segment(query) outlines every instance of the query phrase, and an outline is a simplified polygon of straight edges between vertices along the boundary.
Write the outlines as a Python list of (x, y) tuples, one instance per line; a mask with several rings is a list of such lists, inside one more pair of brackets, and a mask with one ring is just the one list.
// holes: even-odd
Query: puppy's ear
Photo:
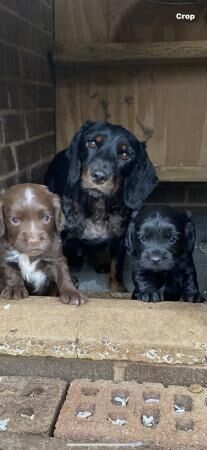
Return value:
[(131, 209), (139, 209), (142, 205), (143, 201), (147, 198), (156, 186), (159, 181), (152, 163), (149, 158), (146, 151), (144, 143), (140, 143), (137, 139), (138, 151), (138, 159), (133, 167), (131, 172), (128, 176), (125, 181), (124, 194), (124, 201), (126, 206)]
[(80, 146), (83, 134), (88, 128), (96, 122), (91, 121), (87, 121), (74, 136), (67, 150), (66, 154), (68, 158), (70, 163), (68, 176), (67, 179), (67, 184), (69, 188), (69, 189), (75, 186), (80, 177), (81, 168), (80, 151)]
[(195, 239), (196, 241), (196, 236), (195, 227), (192, 221), (190, 220), (186, 222), (185, 229), (185, 234), (186, 248), (188, 253), (192, 253), (194, 249)]
[(62, 210), (59, 197), (56, 195), (52, 194), (53, 196), (54, 215), (56, 229), (59, 234), (64, 228), (65, 222), (65, 218), (63, 213)]
[(135, 224), (133, 220), (129, 223), (125, 239), (125, 245), (127, 253), (130, 256), (134, 254), (135, 248)]
[(3, 204), (4, 204), (2, 196), (0, 198), (0, 237), (3, 237), (5, 234), (6, 229), (5, 225), (5, 221), (3, 211)]

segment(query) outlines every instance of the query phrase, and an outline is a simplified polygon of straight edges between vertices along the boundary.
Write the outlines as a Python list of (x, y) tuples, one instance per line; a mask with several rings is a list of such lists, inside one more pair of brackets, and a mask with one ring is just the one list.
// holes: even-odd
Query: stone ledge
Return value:
[(64, 305), (54, 298), (42, 297), (30, 297), (30, 299), (6, 302), (0, 299), (0, 354), (5, 355), (36, 356), (47, 356), (63, 358), (77, 358), (81, 359), (133, 361), (145, 363), (192, 364), (206, 364), (207, 340), (207, 305), (203, 304), (194, 305), (176, 302), (167, 302), (155, 304), (148, 304), (126, 300), (90, 300), (88, 304), (79, 307)]

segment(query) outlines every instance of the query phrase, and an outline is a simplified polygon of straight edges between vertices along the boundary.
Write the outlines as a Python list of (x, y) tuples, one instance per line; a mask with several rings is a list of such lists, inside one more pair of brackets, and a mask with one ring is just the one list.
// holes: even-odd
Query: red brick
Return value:
[(0, 176), (2, 176), (15, 170), (16, 168), (15, 162), (11, 151), (10, 147), (5, 147), (1, 149), (0, 150), (0, 162), (1, 160), (0, 169)]
[(53, 82), (53, 74), (47, 62), (43, 59), (39, 57), (31, 55), (26, 52), (21, 52), (21, 53), (22, 74), (25, 79), (37, 81), (43, 81), (48, 83)]
[(28, 167), (32, 164), (37, 162), (41, 160), (41, 140), (37, 139), (37, 140), (30, 142), (26, 142), (16, 147), (16, 151), (19, 170)]
[(20, 74), (19, 62), (18, 53), (16, 49), (9, 46), (5, 44), (0, 43), (0, 52), (1, 58), (0, 71), (0, 75), (9, 77), (11, 76), (18, 77)]
[(47, 6), (47, 5), (43, 3), (42, 5), (43, 19), (43, 29), (48, 31), (51, 32), (52, 32), (53, 28), (53, 10), (52, 8)]
[(47, 136), (41, 139), (41, 157), (43, 158), (47, 158), (45, 157), (51, 156), (52, 159), (52, 157), (55, 153), (56, 146), (55, 145), (55, 135), (49, 135), (51, 136)]
[(5, 431), (12, 432), (45, 435), (50, 435), (52, 430), (54, 420), (64, 397), (66, 388), (66, 383), (63, 381), (58, 379), (54, 379), (27, 377), (2, 377), (0, 385), (1, 424), (4, 420), (5, 427)]
[(31, 182), (37, 183), (44, 184), (45, 175), (49, 164), (49, 162), (47, 162), (43, 164), (41, 163), (31, 169)]
[(29, 137), (32, 137), (46, 133), (54, 130), (54, 112), (52, 111), (34, 111), (32, 112), (28, 112), (26, 115), (26, 120), (28, 132)]
[[(201, 393), (192, 393), (187, 387), (175, 386), (165, 387), (160, 384), (147, 383), (139, 384), (135, 382), (124, 382), (115, 384), (111, 381), (100, 380), (95, 382), (88, 380), (75, 380), (71, 384), (65, 401), (56, 424), (55, 436), (67, 438), (73, 442), (132, 443), (139, 441), (145, 443), (149, 441), (155, 445), (160, 445), (164, 448), (177, 448), (188, 449), (203, 445), (207, 438), (206, 417), (206, 406), (207, 388), (201, 388)], [(82, 418), (77, 415), (79, 411), (92, 413), (89, 417)], [(116, 400), (116, 396), (126, 400), (121, 402)], [(121, 426), (119, 420), (123, 421)]]
[(0, 7), (0, 37), (6, 41), (11, 44), (14, 43), (18, 46), (28, 47), (32, 47), (32, 29), (31, 25), (20, 18), (9, 12)]
[(25, 139), (25, 130), (24, 119), (24, 115), (20, 113), (16, 113), (18, 114), (12, 114), (4, 115), (3, 118), (5, 137), (5, 142), (8, 143)]
[(40, 0), (0, 0), (0, 4), (1, 4), (5, 6), (9, 9), (27, 19), (41, 26), (42, 21), (42, 17), (41, 4)]
[(8, 81), (0, 80), (0, 81), (0, 109), (7, 109), (9, 105), (8, 100), (7, 82)]

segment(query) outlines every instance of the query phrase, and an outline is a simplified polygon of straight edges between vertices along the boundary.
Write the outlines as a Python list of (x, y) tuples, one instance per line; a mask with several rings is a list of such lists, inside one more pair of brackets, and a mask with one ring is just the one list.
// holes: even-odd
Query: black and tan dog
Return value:
[(127, 242), (128, 252), (134, 255), (133, 278), (135, 289), (133, 293), (132, 298), (148, 302), (155, 302), (163, 300), (182, 300), (188, 302), (201, 302), (204, 300), (201, 296), (198, 288), (197, 277), (192, 254), (193, 253), (195, 238), (195, 227), (188, 214), (169, 207), (164, 206), (162, 207), (145, 207), (134, 219), (130, 224), (127, 236)]
[(112, 290), (119, 292), (122, 288), (122, 269), (125, 251), (124, 247), (125, 233), (132, 210), (140, 208), (143, 202), (153, 190), (158, 181), (152, 164), (147, 155), (145, 147), (135, 136), (123, 127), (105, 122), (94, 122), (88, 121), (76, 134), (68, 148), (57, 154), (50, 165), (46, 177), (46, 183), (50, 190), (61, 197), (62, 205), (66, 220), (66, 225), (63, 237), (65, 255), (73, 248), (81, 255), (84, 247), (90, 253), (107, 245), (110, 247), (110, 282)]

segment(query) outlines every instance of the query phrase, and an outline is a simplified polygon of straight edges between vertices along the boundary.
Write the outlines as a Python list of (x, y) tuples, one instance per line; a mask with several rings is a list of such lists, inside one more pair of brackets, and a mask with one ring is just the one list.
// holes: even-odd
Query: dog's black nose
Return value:
[(94, 183), (99, 184), (103, 184), (106, 180), (107, 178), (105, 174), (101, 171), (96, 170), (98, 171), (93, 172), (91, 176), (92, 176), (92, 179)]
[(151, 256), (151, 261), (154, 265), (158, 265), (161, 261), (161, 257), (158, 255), (155, 255)]

